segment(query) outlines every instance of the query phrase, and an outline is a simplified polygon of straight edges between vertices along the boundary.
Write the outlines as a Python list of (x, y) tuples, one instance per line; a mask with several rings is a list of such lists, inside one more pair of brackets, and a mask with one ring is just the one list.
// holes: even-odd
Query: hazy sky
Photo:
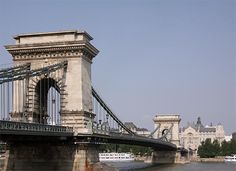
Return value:
[(172, 113), (180, 114), (182, 119), (181, 125), (186, 125), (188, 121), (195, 121), (199, 115), (204, 124), (215, 124), (222, 123), (228, 135), (236, 130), (236, 4), (236, 0), (116, 0), (50, 0), (0, 0), (0, 65), (11, 62), (11, 57), (2, 46), (15, 43), (12, 36), (22, 33), (41, 32), (65, 30), (85, 30), (95, 39), (91, 42), (101, 51), (93, 61), (92, 80), (94, 86), (109, 105), (122, 121), (132, 121), (139, 127), (145, 127), (152, 130), (154, 125), (152, 120), (157, 113), (167, 114)]

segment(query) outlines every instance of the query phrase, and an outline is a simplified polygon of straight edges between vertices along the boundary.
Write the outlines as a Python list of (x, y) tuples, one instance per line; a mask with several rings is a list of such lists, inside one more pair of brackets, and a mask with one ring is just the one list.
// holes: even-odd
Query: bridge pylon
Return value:
[(181, 120), (180, 115), (174, 114), (157, 114), (153, 120), (154, 121), (155, 129), (153, 133), (151, 134), (154, 138), (164, 140), (162, 141), (167, 141), (171, 143), (176, 145), (177, 149), (177, 151), (163, 150), (157, 150), (159, 149), (154, 150), (153, 154), (152, 155), (152, 163), (164, 164), (165, 163), (184, 163), (188, 160), (186, 154), (187, 153), (180, 148), (179, 129), (179, 124)]
[[(5, 46), (9, 53), (13, 56), (14, 66), (30, 64), (29, 70), (35, 70), (65, 61), (67, 62), (67, 66), (56, 71), (35, 76), (22, 81), (15, 81), (14, 84), (13, 98), (15, 101), (13, 105), (13, 110), (11, 114), (11, 120), (41, 123), (51, 122), (51, 124), (58, 124), (59, 121), (61, 125), (66, 126), (73, 127), (75, 134), (80, 133), (92, 133), (92, 125), (95, 114), (92, 113), (93, 109), (92, 97), (91, 74), (91, 67), (92, 61), (99, 51), (89, 42), (93, 39), (87, 32), (83, 31), (72, 30), (72, 31), (49, 32), (43, 33), (25, 34), (21, 34), (14, 37), (16, 41), (16, 45), (9, 45)], [(50, 120), (53, 115), (51, 111), (55, 110), (60, 115), (55, 118)], [(49, 107), (54, 105), (58, 104), (57, 110)], [(24, 90), (20, 91), (17, 87), (24, 86)], [(52, 96), (48, 95), (53, 87)], [(51, 102), (47, 99), (51, 96)], [(55, 100), (59, 100), (56, 104)]]
[[(156, 128), (158, 128), (154, 134), (154, 138), (160, 138), (162, 137), (166, 139), (168, 141), (174, 144), (178, 147), (180, 145), (179, 134), (179, 124), (181, 120), (179, 115), (173, 114), (167, 114), (169, 115), (163, 114), (160, 114), (156, 115), (154, 119), (153, 119), (155, 127)], [(163, 137), (164, 135), (166, 137)]]

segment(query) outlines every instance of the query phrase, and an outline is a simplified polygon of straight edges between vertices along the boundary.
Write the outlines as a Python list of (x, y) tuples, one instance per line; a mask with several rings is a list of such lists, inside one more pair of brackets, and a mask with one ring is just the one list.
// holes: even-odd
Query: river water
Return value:
[[(106, 163), (115, 167), (120, 171), (136, 171), (134, 170), (141, 171), (236, 171), (236, 163), (194, 163), (194, 162), (186, 164), (182, 164), (162, 165), (155, 165), (147, 164), (143, 162), (108, 162)], [(1, 161), (0, 159), (0, 163), (4, 161)], [(0, 169), (1, 171), (1, 166)]]
[(119, 169), (119, 171), (137, 170), (142, 171), (236, 171), (236, 163), (196, 163), (192, 162), (187, 164), (182, 164), (164, 165), (155, 165), (155, 166), (141, 162), (115, 162), (111, 162), (107, 164), (109, 164)]

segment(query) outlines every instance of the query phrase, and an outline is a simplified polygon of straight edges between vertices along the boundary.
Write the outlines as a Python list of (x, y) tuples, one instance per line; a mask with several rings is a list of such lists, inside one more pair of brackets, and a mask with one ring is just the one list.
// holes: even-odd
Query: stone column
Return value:
[(81, 171), (90, 170), (92, 171), (93, 165), (95, 163), (99, 162), (98, 148), (98, 145), (79, 145), (77, 146), (76, 147), (76, 151), (73, 166), (73, 171)]
[(13, 100), (12, 104), (13, 106), (11, 114), (11, 120), (14, 121), (26, 121), (27, 119), (23, 112), (25, 112), (24, 111), (26, 96), (25, 97), (26, 89), (25, 80), (18, 80), (13, 82), (13, 90), (12, 94)]
[(66, 85), (65, 90), (66, 94), (64, 103), (65, 105), (61, 113), (61, 121), (62, 125), (66, 126), (70, 126), (74, 128), (75, 134), (82, 133), (86, 133), (91, 134), (92, 132), (90, 123), (93, 123), (94, 114), (92, 113), (93, 109), (92, 100), (92, 96), (91, 73), (91, 61), (88, 60), (88, 57), (81, 53), (81, 56), (77, 58), (68, 60), (67, 73), (66, 72), (65, 85)]

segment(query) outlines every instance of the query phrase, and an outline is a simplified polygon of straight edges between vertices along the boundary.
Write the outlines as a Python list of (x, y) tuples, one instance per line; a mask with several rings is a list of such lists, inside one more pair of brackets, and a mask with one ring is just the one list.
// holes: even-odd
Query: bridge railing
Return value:
[(110, 128), (108, 124), (109, 123), (105, 124), (101, 125), (103, 124), (97, 124), (95, 121), (92, 126), (92, 129), (94, 134), (98, 134), (109, 135), (110, 133)]
[(50, 125), (46, 125), (34, 123), (15, 122), (11, 121), (1, 121), (0, 119), (0, 130), (15, 131), (22, 131), (39, 132), (47, 132), (64, 133), (73, 133), (73, 128), (69, 127), (61, 126)]

